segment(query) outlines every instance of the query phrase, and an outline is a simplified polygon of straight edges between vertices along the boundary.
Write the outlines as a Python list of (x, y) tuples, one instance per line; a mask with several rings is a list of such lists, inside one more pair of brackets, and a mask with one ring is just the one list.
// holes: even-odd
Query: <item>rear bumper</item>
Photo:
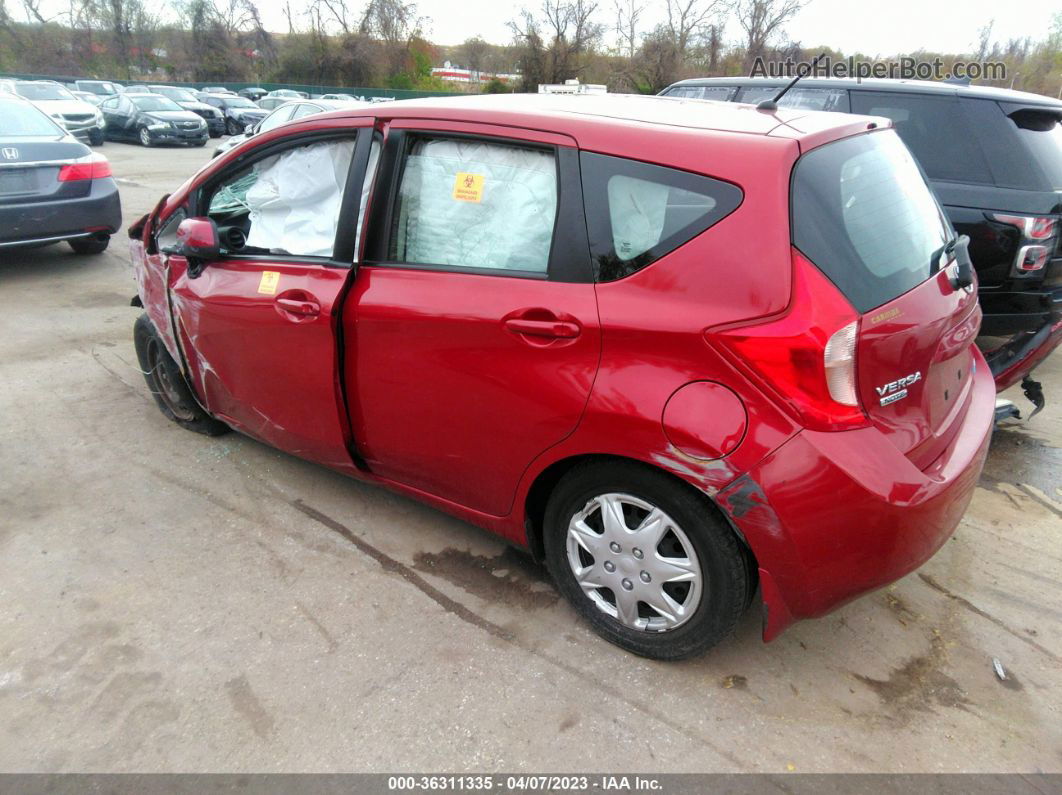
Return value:
[(920, 470), (874, 427), (833, 433), (803, 430), (717, 495), (717, 501), (749, 543), (759, 564), (765, 611), (764, 639), (770, 641), (795, 620), (820, 616), (861, 595), (899, 579), (929, 559), (953, 533), (971, 498), (987, 453), (994, 416), (995, 386), (982, 356), (975, 351), (977, 366), (964, 423), (944, 452), (926, 470)]
[(1046, 302), (1051, 308), (1040, 320), (1040, 325), (1032, 327), (1023, 333), (1014, 335), (1013, 339), (1005, 345), (990, 352), (987, 358), (996, 382), (996, 391), (1001, 392), (1024, 378), (1053, 351), (1062, 343), (1062, 286), (1044, 292)]
[(49, 242), (83, 236), (93, 233), (113, 234), (120, 228), (122, 219), (118, 187), (112, 178), (92, 180), (89, 196), (52, 201), (21, 204), (0, 205), (0, 247)]

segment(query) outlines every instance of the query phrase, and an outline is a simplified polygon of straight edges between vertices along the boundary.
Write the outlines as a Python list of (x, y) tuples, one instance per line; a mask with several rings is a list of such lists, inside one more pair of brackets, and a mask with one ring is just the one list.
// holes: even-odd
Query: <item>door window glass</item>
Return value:
[(915, 94), (861, 91), (852, 91), (852, 112), (887, 117), (893, 121), (894, 128), (930, 178), (966, 182), (991, 183), (991, 177), (981, 152), (974, 141), (972, 131), (967, 128), (964, 116), (956, 99), (950, 96), (939, 97)]
[(741, 201), (742, 191), (734, 185), (704, 176), (616, 157), (583, 153), (580, 158), (585, 194), (586, 210), (592, 256), (599, 281), (611, 281), (631, 274), (682, 245), (733, 211)]
[(263, 159), (225, 179), (210, 197), (208, 214), (218, 225), (221, 239), (228, 248), (225, 253), (274, 254), (329, 257), (333, 252), (341, 202), (354, 147), (353, 138), (312, 144), (291, 149)]
[(395, 262), (543, 273), (547, 270), (558, 202), (556, 157), (552, 151), (476, 140), (452, 139), (417, 139), (408, 154), (402, 174), (389, 257)]

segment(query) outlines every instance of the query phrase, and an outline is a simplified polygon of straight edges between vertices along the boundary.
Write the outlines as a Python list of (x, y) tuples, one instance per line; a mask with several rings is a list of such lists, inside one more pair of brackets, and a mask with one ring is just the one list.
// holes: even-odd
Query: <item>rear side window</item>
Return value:
[(991, 184), (990, 171), (957, 99), (952, 96), (930, 96), (915, 94), (865, 91), (852, 91), (851, 104), (854, 113), (882, 116), (892, 119), (895, 130), (917, 159), (930, 178), (961, 182)]
[(467, 139), (416, 138), (403, 165), (389, 259), (399, 263), (543, 274), (547, 272), (558, 203), (558, 175), (554, 150)]
[(622, 278), (641, 269), (692, 239), (729, 214), (740, 204), (743, 195), (740, 189), (732, 184), (695, 174), (617, 157), (582, 152), (580, 159), (591, 251), (597, 281), (611, 281)]
[(950, 231), (939, 206), (910, 153), (894, 133), (888, 130), (841, 140), (812, 150), (797, 162), (792, 185), (793, 244), (837, 286), (860, 313), (893, 300), (931, 276)]
[(1008, 117), (1017, 130), (1018, 137), (1035, 162), (1046, 179), (1049, 190), (1062, 190), (1062, 124), (1060, 111), (1051, 112), (1028, 108), (1011, 112)]

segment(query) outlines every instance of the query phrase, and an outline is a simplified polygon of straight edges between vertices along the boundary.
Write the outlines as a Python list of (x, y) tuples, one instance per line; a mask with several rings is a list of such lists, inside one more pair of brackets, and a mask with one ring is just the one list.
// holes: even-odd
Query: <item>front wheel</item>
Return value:
[(151, 147), (153, 143), (150, 133), (146, 127), (144, 127), (139, 130), (139, 141), (141, 145), (147, 147)]
[(226, 121), (226, 128), (229, 136), (234, 136), (242, 133), (244, 128), (231, 118)]
[(633, 463), (613, 462), (585, 465), (570, 472), (555, 489), (547, 506), (544, 530), (546, 561), (558, 589), (603, 638), (633, 653), (660, 660), (677, 660), (700, 654), (730, 635), (745, 609), (754, 585), (753, 566), (735, 535), (705, 497), (663, 473)]
[(227, 425), (211, 417), (199, 406), (176, 363), (167, 351), (146, 313), (139, 316), (134, 325), (134, 342), (140, 367), (159, 408), (164, 415), (186, 429), (212, 436), (221, 435), (229, 430)]

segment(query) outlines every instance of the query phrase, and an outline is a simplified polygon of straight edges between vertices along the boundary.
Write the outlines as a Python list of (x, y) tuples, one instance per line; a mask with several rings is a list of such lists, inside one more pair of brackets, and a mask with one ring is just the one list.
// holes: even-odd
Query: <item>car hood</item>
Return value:
[(231, 108), (230, 111), (237, 115), (244, 116), (249, 116), (263, 118), (270, 112), (261, 108)]
[(74, 113), (95, 114), (97, 111), (97, 107), (81, 100), (39, 100), (30, 102), (47, 114), (60, 113)]
[[(64, 135), (51, 137), (26, 137), (8, 136), (0, 137), (0, 147), (4, 153), (0, 162), (9, 165), (20, 163), (60, 160), (68, 160), (83, 157), (91, 153), (91, 149), (69, 136)], [(15, 157), (11, 157), (11, 150), (14, 150)]]
[(182, 110), (180, 111), (142, 111), (142, 114), (147, 117), (164, 121), (197, 121), (201, 120), (199, 116), (189, 111)]

